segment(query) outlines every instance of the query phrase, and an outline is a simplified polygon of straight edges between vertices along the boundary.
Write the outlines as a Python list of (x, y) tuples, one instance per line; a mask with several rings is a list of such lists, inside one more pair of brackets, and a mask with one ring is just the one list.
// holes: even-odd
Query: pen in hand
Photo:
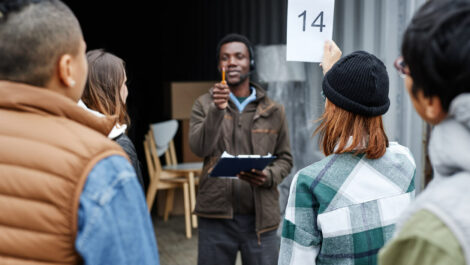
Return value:
[(221, 83), (223, 84), (227, 84), (225, 78), (225, 73), (226, 75), (225, 68), (222, 68), (222, 79)]
[(222, 68), (222, 80), (220, 83), (216, 83), (212, 89), (212, 95), (213, 101), (217, 108), (221, 109), (225, 109), (228, 105), (228, 101), (230, 93), (225, 77), (226, 77), (226, 73), (225, 68)]

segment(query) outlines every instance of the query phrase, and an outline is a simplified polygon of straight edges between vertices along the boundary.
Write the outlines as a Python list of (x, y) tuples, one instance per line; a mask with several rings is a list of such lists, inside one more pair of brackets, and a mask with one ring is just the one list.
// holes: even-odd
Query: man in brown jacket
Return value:
[(58, 0), (1, 0), (0, 5), (0, 226), (0, 264), (159, 264), (157, 248), (151, 222), (140, 186), (135, 173), (122, 149), (106, 137), (115, 123), (115, 117), (98, 118), (77, 105), (84, 88), (87, 74), (86, 47), (79, 23), (69, 8)]
[[(272, 265), (277, 263), (279, 243), (276, 232), (280, 219), (277, 185), (289, 174), (292, 166), (287, 124), (283, 107), (269, 99), (265, 92), (260, 86), (250, 82), (249, 74), (254, 70), (253, 48), (246, 37), (236, 34), (228, 34), (219, 43), (217, 49), (218, 69), (226, 71), (226, 81), (214, 85), (207, 94), (203, 95), (196, 100), (193, 107), (190, 124), (190, 146), (194, 153), (204, 158), (204, 166), (201, 178), (195, 212), (199, 217), (199, 230), (198, 265), (223, 264), (234, 264), (237, 252), (241, 251), (243, 265), (258, 264)], [(209, 177), (208, 174), (224, 151), (232, 155), (253, 154), (265, 155), (269, 153), (278, 156), (276, 160), (262, 171), (240, 172), (237, 179)]]

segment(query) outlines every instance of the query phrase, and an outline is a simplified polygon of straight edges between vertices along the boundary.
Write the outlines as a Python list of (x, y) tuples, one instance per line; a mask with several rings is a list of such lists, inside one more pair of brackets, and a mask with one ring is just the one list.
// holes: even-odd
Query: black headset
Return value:
[(250, 57), (250, 72), (254, 71), (256, 68), (254, 56), (254, 50), (252, 46), (245, 43), (245, 44), (248, 48)]

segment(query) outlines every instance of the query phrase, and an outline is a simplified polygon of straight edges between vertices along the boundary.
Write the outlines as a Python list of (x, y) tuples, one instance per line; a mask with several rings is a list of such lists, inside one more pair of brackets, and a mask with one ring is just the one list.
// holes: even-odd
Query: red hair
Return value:
[[(360, 154), (365, 153), (367, 158), (372, 159), (380, 158), (384, 155), (389, 144), (388, 139), (385, 133), (381, 116), (368, 117), (352, 113), (334, 105), (331, 101), (327, 101), (324, 113), (319, 119), (320, 123), (319, 127), (315, 130), (314, 134), (319, 134), (320, 138), (320, 145), (324, 154), (327, 156), (333, 153), (338, 154), (350, 152), (355, 152), (355, 154)], [(350, 139), (352, 136), (352, 143)]]

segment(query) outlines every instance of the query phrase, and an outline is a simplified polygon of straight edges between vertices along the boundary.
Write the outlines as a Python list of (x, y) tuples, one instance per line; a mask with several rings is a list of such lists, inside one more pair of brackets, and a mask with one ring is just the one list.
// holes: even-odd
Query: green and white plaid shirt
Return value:
[(377, 254), (379, 250), (392, 236), (397, 219), (401, 213), (409, 204), (414, 196), (414, 178), (416, 166), (413, 157), (407, 148), (392, 141), (384, 156), (374, 160), (368, 159), (363, 155), (355, 155), (351, 153), (332, 155), (299, 171), (293, 180), (284, 220), (279, 261), (279, 265), (328, 264), (377, 264)]

